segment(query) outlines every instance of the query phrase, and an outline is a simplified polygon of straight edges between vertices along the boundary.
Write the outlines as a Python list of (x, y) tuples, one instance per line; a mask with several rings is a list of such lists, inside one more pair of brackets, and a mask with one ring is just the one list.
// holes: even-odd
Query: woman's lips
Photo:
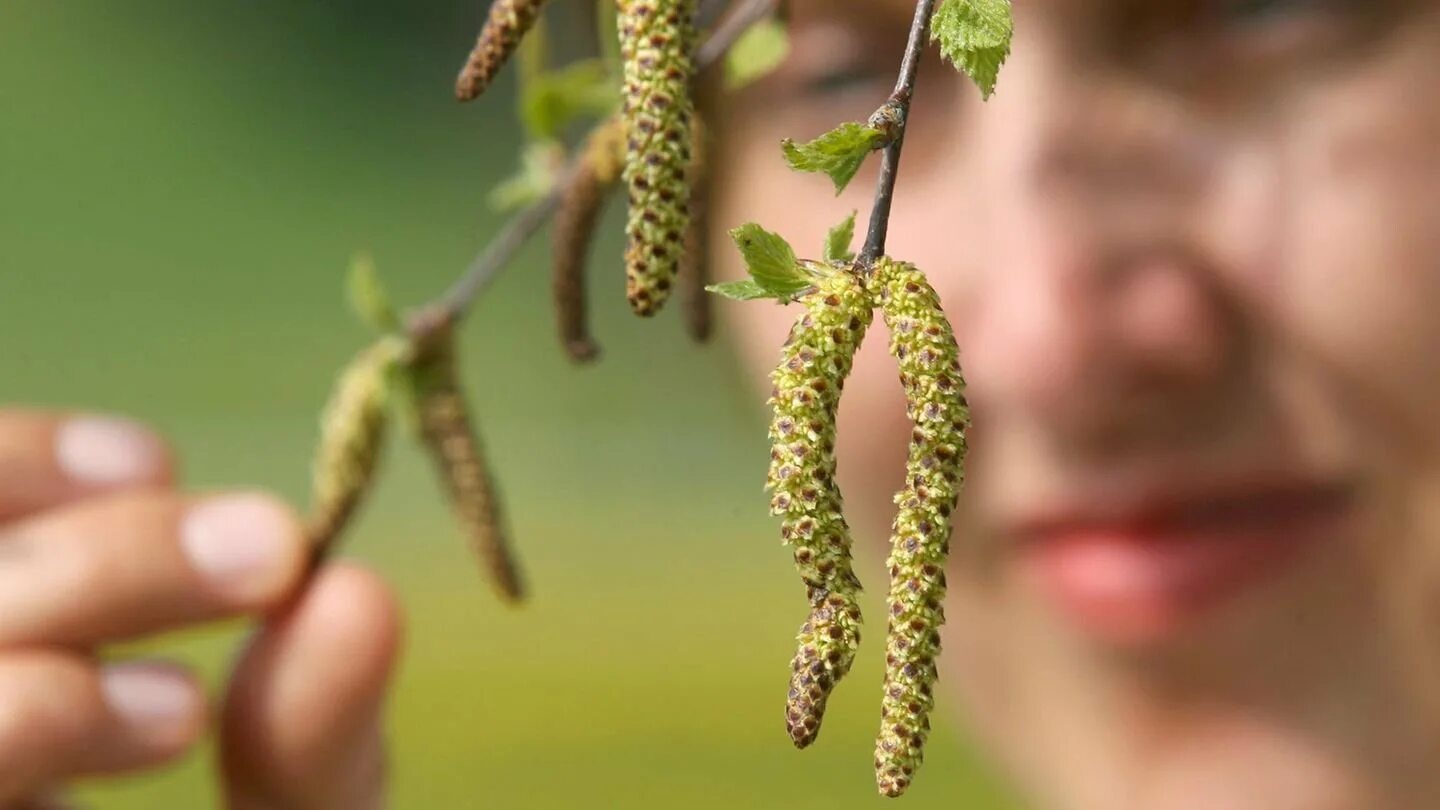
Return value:
[(1136, 644), (1161, 640), (1182, 628), (1190, 621), (1245, 591), (1286, 571), (1338, 524), (1347, 499), (1334, 487), (1281, 486), (1240, 494), (1155, 500), (1120, 517), (1112, 510), (1101, 520), (1088, 520), (1081, 514), (1033, 524), (1022, 532), (1021, 559), (1046, 596), (1081, 629), (1111, 642)]

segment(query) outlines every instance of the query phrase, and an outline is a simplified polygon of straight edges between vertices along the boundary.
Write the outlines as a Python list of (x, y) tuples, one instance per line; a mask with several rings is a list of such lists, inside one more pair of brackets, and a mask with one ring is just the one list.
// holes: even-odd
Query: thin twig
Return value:
[(898, 78), (894, 91), (884, 107), (893, 118), (895, 128), (893, 138), (884, 150), (878, 183), (865, 243), (859, 258), (859, 265), (866, 268), (884, 253), (889, 220), (910, 105), (912, 100), (919, 63), (927, 39), (935, 0), (918, 0)]
[(698, 50), (696, 59), (698, 70), (705, 70), (716, 64), (745, 31), (757, 23), (775, 13), (779, 4), (779, 0), (743, 0), (715, 29)]
[[(500, 272), (511, 263), (514, 256), (527, 242), (555, 213), (559, 205), (562, 189), (576, 170), (578, 161), (573, 158), (561, 174), (555, 187), (543, 198), (518, 212), (486, 246), (441, 298), (421, 308), (418, 312), (431, 315), (441, 313), (458, 321)], [(743, 0), (716, 28), (700, 47), (696, 56), (697, 74), (713, 68), (746, 30), (776, 11), (780, 0)], [(435, 318), (418, 317), (412, 320), (412, 331)]]
[(535, 233), (553, 216), (559, 205), (563, 190), (578, 165), (572, 161), (554, 187), (545, 197), (518, 212), (470, 264), (464, 273), (434, 306), (440, 307), (452, 318), (459, 320), (479, 294), (485, 290), (498, 274)]

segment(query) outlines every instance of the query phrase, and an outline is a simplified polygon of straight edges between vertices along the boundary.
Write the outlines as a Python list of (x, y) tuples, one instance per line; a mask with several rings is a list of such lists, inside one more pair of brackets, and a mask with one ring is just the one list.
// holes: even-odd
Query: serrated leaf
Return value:
[(775, 297), (789, 297), (811, 285), (811, 279), (801, 267), (791, 246), (780, 236), (765, 230), (756, 223), (748, 223), (732, 230), (730, 234), (742, 254), (752, 279), (763, 289)]
[(931, 39), (938, 42), (943, 56), (971, 77), (986, 99), (993, 93), (1000, 68), (1010, 53), (1013, 34), (1013, 20), (1010, 0), (942, 0), (931, 21)]
[(837, 195), (845, 188), (858, 171), (868, 154), (884, 145), (885, 135), (879, 130), (857, 122), (847, 122), (809, 142), (798, 144), (789, 139), (782, 140), (782, 148), (787, 164), (796, 171), (825, 173), (831, 178)]
[(620, 108), (620, 90), (618, 82), (602, 59), (580, 60), (557, 70), (537, 73), (523, 82), (520, 100), (520, 116), (531, 140), (556, 140), (572, 122), (585, 118), (605, 118)]
[(828, 262), (848, 262), (853, 260), (855, 254), (850, 248), (854, 236), (855, 224), (857, 212), (853, 211), (846, 219), (831, 229), (828, 233), (824, 248), (824, 259)]
[(493, 210), (502, 211), (514, 210), (544, 198), (554, 188), (565, 159), (563, 147), (556, 142), (546, 141), (528, 144), (521, 154), (521, 164), (516, 173), (493, 188), (487, 198)]
[(380, 332), (397, 332), (400, 328), (400, 319), (389, 297), (379, 279), (374, 262), (368, 254), (358, 252), (351, 261), (347, 275), (347, 293), (351, 307), (360, 320)]
[(725, 67), (727, 89), (736, 90), (768, 74), (778, 67), (789, 53), (790, 44), (788, 32), (784, 24), (775, 18), (769, 18), (752, 26), (735, 42), (727, 53)]
[(737, 301), (745, 301), (777, 297), (752, 279), (738, 281), (720, 283), (706, 286), (706, 290)]

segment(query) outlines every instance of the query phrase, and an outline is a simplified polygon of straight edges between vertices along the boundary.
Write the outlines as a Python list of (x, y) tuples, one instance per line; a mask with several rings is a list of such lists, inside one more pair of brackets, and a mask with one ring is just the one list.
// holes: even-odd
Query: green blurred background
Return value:
[[(355, 249), (371, 250), (397, 298), (417, 302), (445, 285), (499, 225), (484, 201), (489, 187), (508, 174), (518, 147), (508, 83), (481, 104), (460, 108), (449, 97), (452, 78), (484, 10), (482, 2), (385, 2), (2, 0), (0, 29), (0, 401), (118, 411), (158, 424), (179, 446), (192, 486), (262, 485), (302, 502), (317, 413), (337, 368), (367, 336), (341, 304), (342, 271)], [(409, 646), (391, 708), (395, 808), (544, 807), (860, 807), (877, 805), (869, 764), (878, 701), (879, 645), (870, 644), (833, 706), (822, 741), (804, 755), (793, 751), (781, 728), (779, 704), (803, 597), (763, 506), (763, 412), (722, 344), (700, 350), (684, 340), (673, 312), (650, 323), (628, 317), (618, 296), (605, 296), (595, 318), (607, 355), (598, 367), (578, 371), (563, 360), (552, 338), (543, 239), (526, 251), (484, 300), (466, 331), (469, 376), (535, 594), (523, 611), (502, 609), (482, 583), (419, 455), (400, 442), (347, 551), (388, 574), (408, 606)], [(942, 722), (907, 807), (1017, 807), (976, 761), (962, 730)], [(205, 750), (163, 773), (87, 787), (82, 794), (98, 808), (214, 807)], [(245, 628), (233, 625), (163, 639), (153, 646), (218, 678)], [(618, 256), (616, 205), (598, 255)]]

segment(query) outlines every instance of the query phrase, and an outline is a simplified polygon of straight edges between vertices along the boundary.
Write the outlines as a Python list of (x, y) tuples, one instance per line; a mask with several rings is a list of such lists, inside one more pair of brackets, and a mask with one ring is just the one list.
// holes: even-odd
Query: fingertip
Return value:
[(156, 434), (134, 420), (110, 415), (76, 413), (64, 417), (55, 428), (53, 436), (54, 457), (58, 468), (73, 483), (90, 488), (105, 488), (118, 486), (171, 485), (175, 477), (175, 459), (167, 444)]
[(231, 797), (266, 797), (270, 801), (290, 800), (304, 806), (330, 806), (318, 797), (361, 796), (378, 791), (379, 771), (377, 749), (382, 705), (401, 645), (402, 629), (399, 606), (393, 592), (378, 576), (362, 568), (340, 563), (327, 565), (286, 612), (275, 617), (251, 642), (237, 667), (225, 705), (222, 729), (222, 757)]
[(208, 497), (189, 506), (180, 524), (180, 544), (190, 566), (233, 606), (264, 612), (277, 608), (288, 601), (303, 578), (307, 557), (303, 529), (293, 509), (274, 496), (259, 492), (238, 492)]
[(178, 665), (157, 661), (131, 661), (107, 665), (100, 671), (99, 684), (103, 699), (125, 736), (144, 752), (148, 761), (166, 761), (185, 752), (199, 740), (207, 724), (208, 709), (202, 686), (192, 674)]

